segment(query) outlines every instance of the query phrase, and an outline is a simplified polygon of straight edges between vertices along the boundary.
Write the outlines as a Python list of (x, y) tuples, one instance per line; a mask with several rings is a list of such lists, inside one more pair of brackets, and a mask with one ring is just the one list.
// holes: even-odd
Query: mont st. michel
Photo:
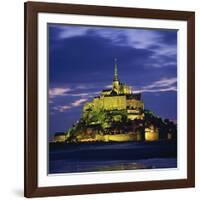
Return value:
[(102, 90), (100, 94), (92, 99), (92, 101), (85, 103), (82, 110), (82, 113), (79, 120), (75, 123), (65, 132), (59, 132), (55, 133), (53, 141), (57, 143), (72, 143), (95, 142), (110, 142), (145, 141), (176, 140), (177, 136), (177, 126), (174, 122), (167, 119), (163, 119), (160, 117), (155, 115), (153, 111), (145, 109), (145, 102), (143, 102), (141, 93), (135, 93), (131, 87), (121, 82), (118, 73), (118, 67), (115, 59), (114, 70), (114, 77), (112, 83), (112, 88)]
[(82, 112), (80, 118), (69, 129), (64, 132), (56, 132), (52, 141), (49, 146), (49, 173), (81, 172), (104, 171), (123, 170), (148, 169), (157, 168), (173, 168), (177, 167), (177, 126), (174, 122), (155, 115), (152, 111), (145, 108), (145, 102), (143, 101), (141, 93), (137, 93), (129, 86), (121, 82), (118, 72), (118, 67), (115, 60), (114, 69), (114, 75), (111, 88), (102, 90), (99, 95), (84, 104), (82, 108)]
[[(105, 26), (58, 24), (49, 24), (49, 46), (49, 73), (48, 118), (48, 173), (74, 173), (108, 171), (147, 169), (177, 168), (177, 140), (182, 137), (177, 128), (177, 104), (177, 30), (152, 29), (110, 26)], [(112, 59), (116, 57), (120, 60)]]

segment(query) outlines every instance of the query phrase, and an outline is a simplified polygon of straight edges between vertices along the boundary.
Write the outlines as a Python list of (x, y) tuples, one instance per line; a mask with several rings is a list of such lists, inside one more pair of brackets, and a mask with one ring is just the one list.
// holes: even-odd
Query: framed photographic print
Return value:
[(31, 197), (116, 192), (189, 187), (194, 187), (195, 161), (194, 149), (195, 143), (195, 109), (194, 105), (195, 85), (194, 63), (195, 51), (195, 12), (129, 8), (33, 2), (26, 2), (25, 7), (25, 170), (25, 197)]

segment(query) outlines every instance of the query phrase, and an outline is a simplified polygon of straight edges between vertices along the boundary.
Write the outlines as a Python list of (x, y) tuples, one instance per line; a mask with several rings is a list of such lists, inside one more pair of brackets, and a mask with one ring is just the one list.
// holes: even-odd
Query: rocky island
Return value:
[(102, 90), (99, 96), (93, 98), (92, 101), (86, 103), (83, 107), (82, 114), (79, 120), (70, 128), (65, 132), (59, 132), (55, 133), (54, 138), (54, 142), (74, 143), (91, 142), (108, 142), (145, 141), (172, 140), (176, 140), (177, 134), (177, 126), (174, 122), (167, 119), (163, 119), (160, 117), (155, 115), (152, 111), (145, 109), (143, 99), (142, 101), (141, 93), (135, 93), (130, 86), (123, 83), (119, 80), (116, 61), (115, 60), (114, 73), (114, 77), (112, 83), (112, 88), (108, 89)]

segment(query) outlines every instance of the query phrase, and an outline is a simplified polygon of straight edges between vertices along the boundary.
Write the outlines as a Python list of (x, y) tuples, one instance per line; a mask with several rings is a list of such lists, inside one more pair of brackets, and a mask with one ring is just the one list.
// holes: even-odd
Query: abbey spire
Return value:
[(114, 81), (120, 81), (118, 80), (118, 76), (117, 63), (117, 59), (115, 57), (114, 62), (115, 62), (114, 67)]
[(115, 62), (114, 65), (114, 78), (112, 83), (113, 89), (113, 91), (117, 94), (119, 94), (120, 84), (118, 77), (117, 64), (117, 60), (115, 57), (114, 62)]

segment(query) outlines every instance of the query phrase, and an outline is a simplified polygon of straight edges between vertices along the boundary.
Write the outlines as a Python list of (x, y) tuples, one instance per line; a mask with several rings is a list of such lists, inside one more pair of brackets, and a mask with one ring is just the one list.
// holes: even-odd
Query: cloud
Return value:
[(172, 55), (176, 54), (176, 44), (171, 44), (167, 43), (164, 39), (164, 34), (163, 36), (162, 31), (145, 29), (127, 28), (102, 27), (86, 26), (62, 26), (58, 25), (60, 26), (53, 26), (55, 27), (59, 30), (59, 34), (57, 35), (58, 39), (68, 39), (74, 37), (79, 37), (88, 35), (92, 36), (95, 35), (105, 39), (109, 39), (113, 44), (121, 46), (130, 46), (137, 49), (143, 49), (152, 48), (152, 52), (153, 52), (157, 55)]
[(177, 78), (175, 77), (171, 78), (163, 78), (160, 80), (156, 81), (151, 84), (147, 86), (144, 87), (147, 89), (158, 87), (160, 88), (161, 87), (166, 87), (171, 86), (171, 85), (176, 83), (177, 82)]
[(106, 85), (105, 88), (109, 89), (113, 87), (112, 86), (110, 83), (110, 85)]
[(148, 66), (156, 68), (160, 68), (172, 66), (172, 67), (175, 66), (176, 68), (177, 64), (177, 45), (175, 44), (171, 44), (171, 45), (164, 43), (158, 43), (156, 47), (157, 48), (149, 49), (152, 53), (153, 54), (149, 57), (150, 59), (150, 61), (145, 65)]
[(81, 99), (74, 101), (71, 105), (74, 107), (80, 106), (80, 105), (88, 100), (89, 99), (84, 98), (86, 99)]
[(162, 35), (157, 32), (152, 30), (148, 30), (136, 29), (125, 30), (124, 35), (126, 36), (127, 40), (128, 41), (124, 44), (126, 45), (130, 45), (135, 48), (138, 49), (145, 49), (155, 45), (156, 44), (161, 41)]
[(71, 103), (72, 104), (66, 105), (62, 105), (54, 106), (52, 109), (55, 111), (62, 112), (66, 112), (64, 111), (69, 110), (73, 108), (73, 107), (77, 107), (82, 105), (82, 104), (88, 100), (87, 98), (83, 98), (76, 100)]
[(157, 68), (169, 67), (172, 66), (172, 67), (177, 65), (177, 62), (173, 61), (164, 61), (162, 62), (161, 60), (157, 61), (159, 60), (156, 61), (152, 63), (146, 63), (145, 66), (147, 66)]
[(102, 27), (82, 26), (56, 26), (59, 30), (58, 38), (61, 39), (66, 39), (74, 37), (90, 35), (96, 35), (103, 38), (111, 40), (115, 45), (124, 46), (131, 46), (138, 49), (145, 49), (158, 43), (159, 42), (161, 42), (162, 36), (158, 31), (141, 29), (121, 28)]
[[(122, 47), (129, 47), (140, 50), (148, 50), (151, 54), (148, 59), (146, 66), (154, 67), (155, 68), (159, 68), (171, 66), (176, 66), (177, 45), (176, 41), (176, 37), (174, 35), (175, 41), (174, 43), (167, 41), (169, 40), (166, 36), (166, 31), (149, 29), (124, 28), (110, 27), (104, 27), (84, 26), (80, 26), (72, 25), (64, 26), (58, 25), (60, 26), (56, 26), (59, 30), (57, 37), (59, 40), (68, 39), (75, 37), (86, 37), (84, 36), (91, 37), (96, 36), (104, 39), (109, 40), (112, 45)], [(175, 31), (168, 31), (168, 33), (172, 33)]]
[(133, 93), (140, 93), (144, 92), (142, 93), (146, 92), (150, 93), (159, 92), (165, 92), (169, 91), (167, 92), (171, 91), (175, 91), (173, 92), (177, 91), (177, 88), (173, 86), (173, 87), (166, 88), (162, 88), (150, 89), (144, 89), (134, 90)]
[(72, 93), (70, 94), (69, 95), (69, 96), (78, 97), (76, 96), (81, 96), (81, 97), (85, 96), (89, 96), (91, 94), (89, 93)]
[(78, 26), (59, 26), (60, 31), (59, 38), (62, 39), (74, 37), (86, 35), (87, 31), (91, 30), (90, 29), (90, 27)]
[(177, 91), (176, 82), (177, 84), (177, 78), (164, 78), (160, 80), (154, 82), (149, 85), (143, 86), (140, 88), (133, 91), (133, 93), (150, 92), (162, 92), (173, 91)]
[(68, 96), (77, 97), (86, 97), (84, 96), (89, 97), (94, 97), (94, 96), (99, 94), (101, 92), (99, 91), (95, 92), (87, 91), (89, 92), (81, 93), (74, 93), (68, 94)]
[(155, 53), (154, 54), (152, 57), (153, 58), (157, 58), (159, 56), (176, 56), (177, 52), (177, 45), (175, 44), (169, 44), (171, 45), (164, 43), (158, 43), (156, 46), (156, 48), (150, 50)]
[(72, 108), (72, 106), (67, 105), (63, 105), (61, 106), (55, 106), (54, 105), (53, 110), (61, 112), (63, 112)]
[(91, 91), (92, 88), (92, 90), (96, 87), (94, 86), (88, 86), (81, 84), (80, 85), (76, 85), (68, 87), (62, 86), (64, 87), (58, 87), (50, 88), (49, 91), (49, 99), (50, 97), (49, 103), (53, 103), (53, 98), (66, 97), (94, 97), (94, 96), (99, 94), (101, 92), (99, 91)]
[(91, 86), (87, 86), (83, 84), (76, 86), (76, 89), (86, 89), (91, 88)]
[(67, 94), (66, 93), (72, 90), (69, 88), (60, 88), (56, 87), (58, 88), (50, 88), (49, 91), (49, 97), (52, 98), (59, 96), (66, 96)]

